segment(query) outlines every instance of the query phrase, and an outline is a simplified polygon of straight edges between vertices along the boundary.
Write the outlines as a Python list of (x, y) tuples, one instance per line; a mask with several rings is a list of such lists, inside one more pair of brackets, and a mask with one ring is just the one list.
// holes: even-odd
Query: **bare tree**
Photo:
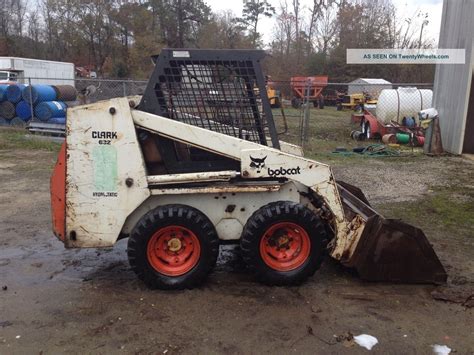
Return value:
[(433, 44), (431, 39), (422, 36), (424, 29), (429, 23), (429, 14), (418, 10), (414, 13), (398, 22), (395, 16), (393, 18), (393, 30), (395, 34), (394, 37), (394, 46), (397, 48), (427, 48), (432, 47)]
[(331, 42), (334, 42), (338, 30), (337, 23), (337, 10), (333, 2), (324, 7), (324, 9), (318, 19), (317, 23), (315, 27), (315, 45), (318, 51), (326, 55), (328, 54), (330, 48)]
[(9, 50), (10, 31), (11, 33), (10, 27), (11, 17), (8, 11), (8, 7), (6, 5), (0, 7), (0, 31), (2, 43), (1, 43), (3, 48), (2, 48), (7, 54)]
[(236, 20), (245, 28), (250, 28), (250, 34), (252, 38), (253, 46), (257, 46), (261, 36), (258, 30), (258, 25), (262, 16), (268, 17), (272, 17), (275, 13), (275, 8), (266, 0), (244, 0), (244, 7), (242, 13), (242, 17)]
[(228, 11), (218, 13), (213, 15), (211, 19), (203, 26), (201, 28), (197, 36), (197, 44), (199, 48), (228, 48), (232, 49), (245, 48), (253, 47), (253, 38), (245, 35), (244, 30), (240, 24), (235, 19), (236, 17), (232, 11), (228, 10)]
[(23, 31), (24, 23), (26, 16), (26, 10), (27, 6), (24, 0), (4, 0), (0, 9), (0, 32), (2, 37), (4, 49), (8, 52), (11, 46), (16, 42), (12, 38), (14, 37), (17, 39), (22, 37), (24, 35)]

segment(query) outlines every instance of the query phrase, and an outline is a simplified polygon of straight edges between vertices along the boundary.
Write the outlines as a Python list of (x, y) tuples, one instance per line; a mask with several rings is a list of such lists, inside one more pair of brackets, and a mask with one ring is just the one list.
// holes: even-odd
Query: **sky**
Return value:
[[(396, 8), (399, 19), (410, 17), (419, 11), (429, 14), (429, 23), (424, 29), (425, 33), (434, 40), (435, 45), (438, 43), (441, 19), (443, 0), (392, 0), (392, 2)], [(243, 8), (243, 0), (205, 0), (208, 5), (215, 11), (219, 11), (232, 10), (236, 15), (240, 16)], [(258, 31), (263, 34), (263, 39), (266, 44), (272, 41), (272, 32), (274, 23), (273, 19), (264, 18), (259, 26)], [(300, 0), (302, 6), (310, 8), (314, 0)], [(268, 0), (270, 4), (277, 8), (279, 7), (280, 0)]]

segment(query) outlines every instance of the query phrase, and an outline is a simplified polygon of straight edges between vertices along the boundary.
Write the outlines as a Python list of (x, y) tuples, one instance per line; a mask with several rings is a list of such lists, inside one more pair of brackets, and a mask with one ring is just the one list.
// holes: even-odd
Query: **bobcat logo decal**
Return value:
[(253, 168), (257, 169), (257, 173), (261, 173), (261, 169), (265, 167), (265, 159), (268, 157), (266, 156), (263, 158), (255, 158), (251, 156), (250, 157), (251, 160), (250, 167)]

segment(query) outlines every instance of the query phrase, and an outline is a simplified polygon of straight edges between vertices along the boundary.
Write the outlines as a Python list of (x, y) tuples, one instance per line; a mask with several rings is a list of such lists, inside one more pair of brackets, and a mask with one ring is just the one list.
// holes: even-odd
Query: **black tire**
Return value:
[(341, 103), (337, 103), (339, 104), (336, 104), (336, 110), (338, 111), (342, 111), (343, 107)]
[[(165, 205), (157, 208), (144, 215), (133, 229), (129, 238), (127, 251), (129, 262), (133, 271), (137, 274), (138, 278), (144, 282), (147, 286), (153, 289), (179, 289), (192, 288), (201, 284), (206, 278), (214, 266), (218, 257), (219, 247), (219, 240), (213, 224), (203, 213), (192, 207), (183, 205)], [(195, 265), (190, 270), (183, 274), (176, 276), (172, 276), (164, 274), (151, 265), (153, 261), (149, 260), (148, 253), (148, 244), (152, 238), (158, 231), (171, 226), (175, 226), (182, 227), (192, 232), (199, 242), (200, 252)]]
[(320, 109), (324, 109), (325, 105), (324, 98), (322, 97), (320, 97), (318, 101), (319, 110)]
[(298, 109), (301, 108), (302, 103), (300, 99), (296, 97), (293, 97), (291, 101), (291, 104), (294, 109)]
[(316, 101), (313, 101), (313, 106), (314, 108), (318, 108), (319, 106), (318, 100), (314, 100)]
[(274, 108), (281, 108), (281, 102), (279, 97), (276, 97), (275, 100)]
[(370, 124), (368, 121), (362, 120), (361, 123), (361, 131), (363, 135), (364, 139), (368, 140), (373, 138), (371, 133), (371, 129)]
[[(297, 203), (286, 201), (280, 201), (265, 205), (256, 211), (249, 219), (244, 227), (241, 242), (241, 247), (243, 259), (251, 270), (255, 273), (255, 277), (261, 282), (271, 285), (297, 285), (304, 281), (311, 276), (319, 269), (323, 259), (325, 247), (327, 244), (327, 234), (325, 226), (319, 217), (306, 207)], [(302, 228), (306, 233), (309, 238), (310, 250), (309, 255), (299, 267), (286, 271), (278, 270), (269, 266), (264, 260), (260, 251), (261, 242), (266, 232), (270, 228), (278, 223), (289, 223), (295, 224)], [(287, 235), (283, 236), (292, 242), (292, 239)]]

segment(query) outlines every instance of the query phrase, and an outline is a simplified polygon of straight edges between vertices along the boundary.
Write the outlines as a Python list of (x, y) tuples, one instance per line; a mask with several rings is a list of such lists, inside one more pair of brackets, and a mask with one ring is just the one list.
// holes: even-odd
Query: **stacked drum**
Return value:
[(76, 89), (70, 85), (34, 85), (14, 84), (6, 85), (0, 85), (0, 125), (23, 126), (31, 120), (38, 120), (42, 122), (61, 124), (65, 124), (66, 120), (66, 111), (68, 106), (67, 102), (72, 102), (76, 100), (77, 94)]

